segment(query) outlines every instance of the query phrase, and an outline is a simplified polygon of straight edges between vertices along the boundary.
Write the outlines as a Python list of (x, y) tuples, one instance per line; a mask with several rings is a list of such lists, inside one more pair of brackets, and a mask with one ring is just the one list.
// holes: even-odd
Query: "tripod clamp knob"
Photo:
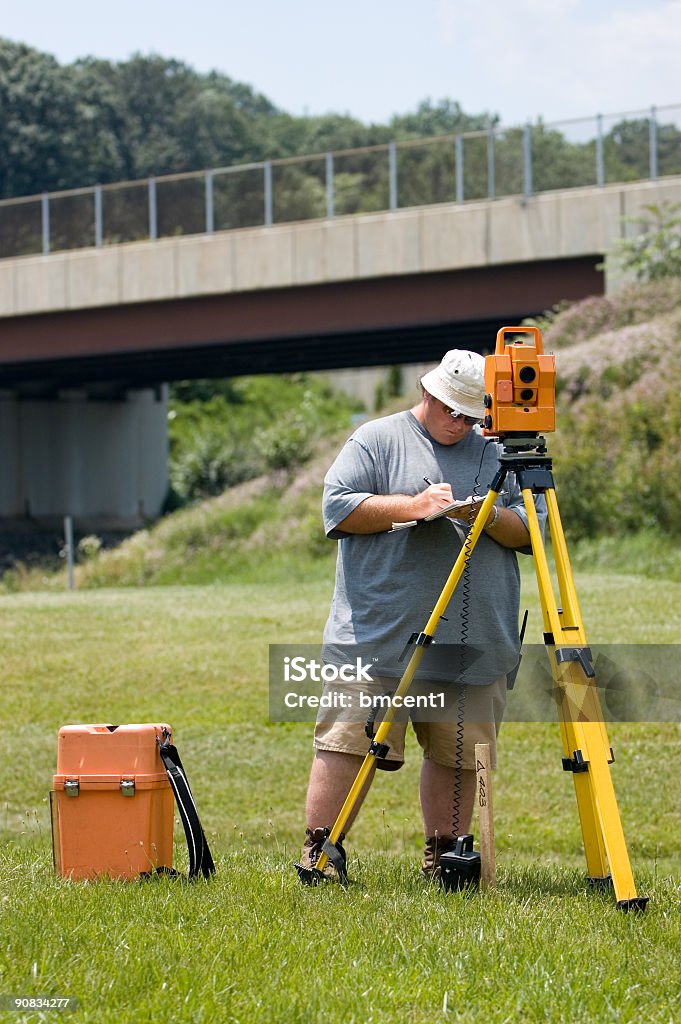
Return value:
[(558, 648), (555, 653), (555, 659), (557, 664), (569, 662), (578, 662), (581, 666), (587, 678), (595, 678), (595, 672), (592, 663), (593, 659), (591, 649), (588, 647), (574, 647)]

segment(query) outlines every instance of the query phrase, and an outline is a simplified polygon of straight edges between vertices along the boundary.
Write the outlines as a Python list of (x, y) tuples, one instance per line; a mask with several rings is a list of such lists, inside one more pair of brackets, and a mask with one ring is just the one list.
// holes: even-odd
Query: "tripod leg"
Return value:
[[(395, 699), (403, 697), (408, 691), (428, 645), (432, 639), (480, 536), (501, 488), (506, 473), (499, 471), (493, 483), (493, 489), (489, 490), (433, 610), (423, 631), (416, 641), (416, 645), (393, 697), (393, 704), (388, 708), (329, 835), (325, 843), (330, 852), (342, 833), (360, 795), (376, 758), (384, 756), (388, 748), (385, 742), (393, 723), (396, 712)], [(315, 868), (320, 875), (328, 861), (328, 853), (323, 847)]]
[[(544, 630), (554, 682), (554, 696), (559, 707), (559, 724), (565, 758), (571, 758), (575, 750), (580, 748), (574, 733), (574, 724), (569, 720), (570, 712), (563, 709), (562, 691), (558, 682), (561, 672), (552, 655), (553, 644), (562, 643), (564, 611), (559, 611), (555, 599), (547, 557), (531, 490), (527, 489), (523, 494), (527, 514), (539, 594), (544, 622)], [(597, 813), (585, 776), (573, 775), (589, 877), (606, 877), (608, 873), (605, 849), (597, 822)], [(584, 639), (573, 631), (575, 614), (580, 615), (575, 602), (569, 606), (571, 617), (568, 625), (573, 643), (581, 643)], [(549, 521), (550, 531), (552, 526), (552, 517), (550, 512)], [(551, 505), (547, 496), (547, 504)]]
[[(569, 630), (581, 645), (587, 643), (555, 491), (551, 490), (546, 492), (549, 528), (553, 547), (561, 604), (561, 623), (563, 635)], [(595, 880), (608, 878), (607, 858), (602, 832), (598, 824), (598, 808), (595, 801), (595, 793), (586, 774), (572, 772), (585, 847), (588, 875)], [(603, 749), (607, 756), (611, 753), (603, 715), (596, 689), (592, 686), (585, 690), (584, 679), (576, 666), (569, 669), (573, 689), (581, 692), (582, 699), (581, 716), (596, 724), (600, 733), (599, 741), (594, 737), (589, 745), (592, 754), (597, 749)], [(570, 719), (576, 715), (561, 715), (561, 727), (564, 734), (563, 741), (566, 758), (573, 759), (575, 750), (580, 750), (586, 742), (576, 726)], [(611, 774), (607, 768), (608, 760), (606, 755), (605, 763), (608, 779)], [(584, 701), (588, 701), (590, 707), (584, 707)]]
[[(563, 630), (579, 631), (581, 643), (587, 644), (575, 586), (570, 564), (566, 541), (561, 522), (555, 491), (546, 491), (549, 527), (555, 559), (561, 604), (561, 619)], [(603, 715), (596, 691), (592, 690), (596, 703), (592, 718), (598, 721), (601, 727), (603, 741), (605, 748), (609, 751), (609, 743)]]
[(637, 896), (609, 766), (612, 757), (582, 621), (555, 493), (551, 487), (545, 491), (562, 608), (557, 606), (531, 488), (523, 489), (545, 629), (545, 639), (549, 652), (564, 751), (564, 769), (572, 771), (589, 875), (595, 881), (605, 882), (608, 878), (608, 864), (618, 906), (624, 909), (644, 909), (647, 900)]

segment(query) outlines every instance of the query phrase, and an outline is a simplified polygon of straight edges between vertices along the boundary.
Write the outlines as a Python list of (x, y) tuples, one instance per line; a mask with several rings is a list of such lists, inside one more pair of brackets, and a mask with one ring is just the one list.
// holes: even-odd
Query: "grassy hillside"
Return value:
[(612, 296), (593, 297), (571, 306), (542, 322), (546, 349), (556, 352), (558, 429), (549, 441), (554, 461), (557, 492), (574, 566), (681, 580), (681, 447), (678, 442), (681, 431), (681, 281), (675, 278), (653, 283), (632, 285)]
[[(335, 548), (323, 536), (319, 512), (323, 474), (344, 434), (322, 446), (322, 450), (293, 475), (285, 470), (277, 470), (226, 490), (223, 494), (173, 512), (110, 550), (98, 550), (96, 542), (92, 544), (93, 555), (87, 557), (88, 542), (81, 543), (81, 563), (75, 567), (76, 587), (194, 584), (229, 581), (302, 579), (326, 570)], [(65, 568), (54, 571), (19, 566), (4, 575), (2, 586), (6, 591), (28, 589), (63, 589)]]
[(545, 344), (556, 353), (558, 380), (558, 429), (550, 447), (556, 462), (556, 481), (567, 530), (572, 539), (629, 536), (644, 530), (660, 530), (664, 536), (678, 537), (681, 532), (681, 450), (677, 442), (681, 431), (681, 287), (679, 278), (653, 284), (632, 286), (615, 296), (586, 299), (554, 317), (545, 326)]

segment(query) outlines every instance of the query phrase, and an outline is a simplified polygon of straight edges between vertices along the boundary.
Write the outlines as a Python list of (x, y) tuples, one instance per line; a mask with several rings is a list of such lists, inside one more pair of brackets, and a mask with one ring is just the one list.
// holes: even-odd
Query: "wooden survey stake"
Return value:
[(496, 884), (496, 872), (494, 836), (490, 748), (489, 744), (475, 744), (475, 751), (479, 816), (481, 867), (480, 883), (482, 889), (494, 888)]

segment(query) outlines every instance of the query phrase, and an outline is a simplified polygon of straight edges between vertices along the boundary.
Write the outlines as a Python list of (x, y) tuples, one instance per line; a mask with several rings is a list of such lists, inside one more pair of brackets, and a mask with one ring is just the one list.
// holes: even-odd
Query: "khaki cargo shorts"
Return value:
[[(385, 741), (390, 748), (385, 759), (377, 758), (377, 767), (384, 770), (398, 770), (404, 762), (405, 736), (410, 720), (424, 757), (444, 766), (475, 770), (475, 743), (487, 743), (490, 747), (491, 766), (496, 768), (496, 742), (506, 704), (506, 676), (502, 675), (489, 685), (442, 684), (421, 680), (415, 681), (407, 692), (415, 697), (428, 693), (442, 694), (443, 709), (436, 712), (414, 711), (404, 708), (398, 711)], [(361, 719), (356, 711), (349, 715), (321, 709), (315, 726), (314, 745), (316, 749), (365, 756), (371, 741), (365, 730), (366, 718)], [(394, 679), (375, 680), (375, 692), (384, 694), (396, 690), (399, 680)], [(383, 714), (379, 710), (372, 727), (377, 731)], [(329, 693), (333, 687), (325, 686), (324, 693)], [(424, 721), (426, 715), (437, 720)]]

